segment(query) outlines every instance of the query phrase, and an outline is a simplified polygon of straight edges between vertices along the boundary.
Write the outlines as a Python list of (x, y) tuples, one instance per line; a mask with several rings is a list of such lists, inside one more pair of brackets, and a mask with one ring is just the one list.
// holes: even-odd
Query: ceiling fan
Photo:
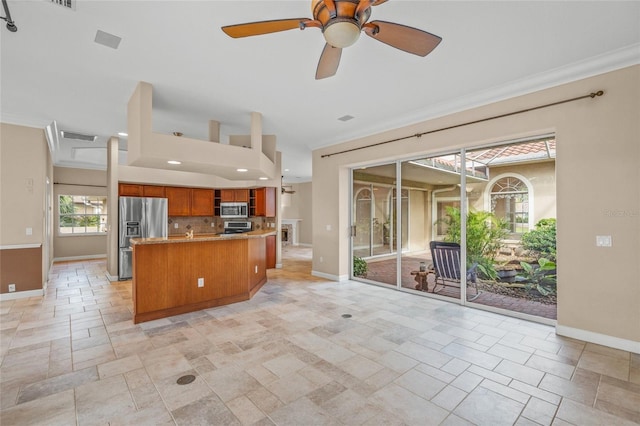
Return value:
[(411, 27), (395, 23), (383, 21), (375, 21), (367, 22), (371, 14), (371, 6), (378, 6), (388, 0), (312, 0), (312, 8), (313, 19), (305, 18), (298, 18), (262, 21), (225, 26), (221, 28), (226, 34), (234, 38), (238, 38), (265, 34), (289, 30), (297, 28), (303, 30), (309, 27), (320, 28), (326, 41), (316, 71), (316, 79), (322, 79), (335, 75), (339, 64), (343, 48), (350, 46), (356, 42), (362, 32), (375, 39), (398, 49), (420, 56), (426, 56), (439, 44), (442, 39), (436, 35)]
[[(292, 185), (285, 185), (283, 182), (283, 176), (281, 176), (281, 193), (284, 194), (295, 194), (296, 191), (294, 190)], [(289, 188), (290, 189), (285, 189), (285, 188)]]

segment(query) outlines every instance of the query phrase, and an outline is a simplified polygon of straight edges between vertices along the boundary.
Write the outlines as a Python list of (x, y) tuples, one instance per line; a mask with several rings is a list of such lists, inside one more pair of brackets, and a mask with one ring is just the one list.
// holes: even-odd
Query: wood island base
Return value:
[(266, 245), (265, 238), (275, 232), (256, 231), (248, 233), (231, 236), (212, 235), (208, 236), (198, 236), (191, 239), (180, 237), (137, 239), (132, 240), (133, 254), (133, 270), (132, 289), (134, 313), (133, 318), (134, 323), (138, 323), (248, 300), (255, 295), (266, 282)]

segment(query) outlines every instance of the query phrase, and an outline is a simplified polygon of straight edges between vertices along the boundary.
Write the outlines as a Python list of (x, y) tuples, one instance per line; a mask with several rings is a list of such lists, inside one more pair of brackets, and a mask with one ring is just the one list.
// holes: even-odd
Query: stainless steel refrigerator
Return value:
[(132, 275), (132, 249), (130, 246), (130, 238), (137, 238), (166, 237), (168, 234), (168, 200), (164, 198), (128, 197), (119, 197), (119, 280), (131, 279)]

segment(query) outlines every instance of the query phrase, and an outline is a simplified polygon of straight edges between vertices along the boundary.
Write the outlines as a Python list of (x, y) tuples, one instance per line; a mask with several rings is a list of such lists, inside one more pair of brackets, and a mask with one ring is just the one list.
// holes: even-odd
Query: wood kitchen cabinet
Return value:
[(191, 191), (191, 216), (214, 216), (214, 190), (210, 189), (193, 188)]
[(276, 236), (272, 235), (265, 238), (266, 246), (266, 269), (272, 269), (276, 267)]
[(220, 189), (220, 202), (249, 202), (249, 189)]
[(146, 197), (163, 198), (165, 197), (165, 187), (163, 186), (149, 185), (143, 185), (142, 188), (142, 196)]
[(272, 217), (276, 217), (276, 188), (272, 187), (266, 187), (262, 188), (255, 188), (255, 216)]
[(175, 187), (165, 187), (165, 194), (168, 201), (168, 216), (190, 216), (191, 210), (191, 188)]
[(118, 192), (119, 196), (126, 196), (139, 197), (143, 196), (143, 190), (142, 185), (138, 184), (119, 183), (118, 188)]

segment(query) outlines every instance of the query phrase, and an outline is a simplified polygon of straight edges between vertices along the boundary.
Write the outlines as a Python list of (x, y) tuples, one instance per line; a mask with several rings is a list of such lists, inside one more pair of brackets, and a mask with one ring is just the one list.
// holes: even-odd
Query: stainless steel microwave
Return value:
[(220, 205), (220, 218), (248, 218), (248, 203), (244, 202), (221, 202)]

